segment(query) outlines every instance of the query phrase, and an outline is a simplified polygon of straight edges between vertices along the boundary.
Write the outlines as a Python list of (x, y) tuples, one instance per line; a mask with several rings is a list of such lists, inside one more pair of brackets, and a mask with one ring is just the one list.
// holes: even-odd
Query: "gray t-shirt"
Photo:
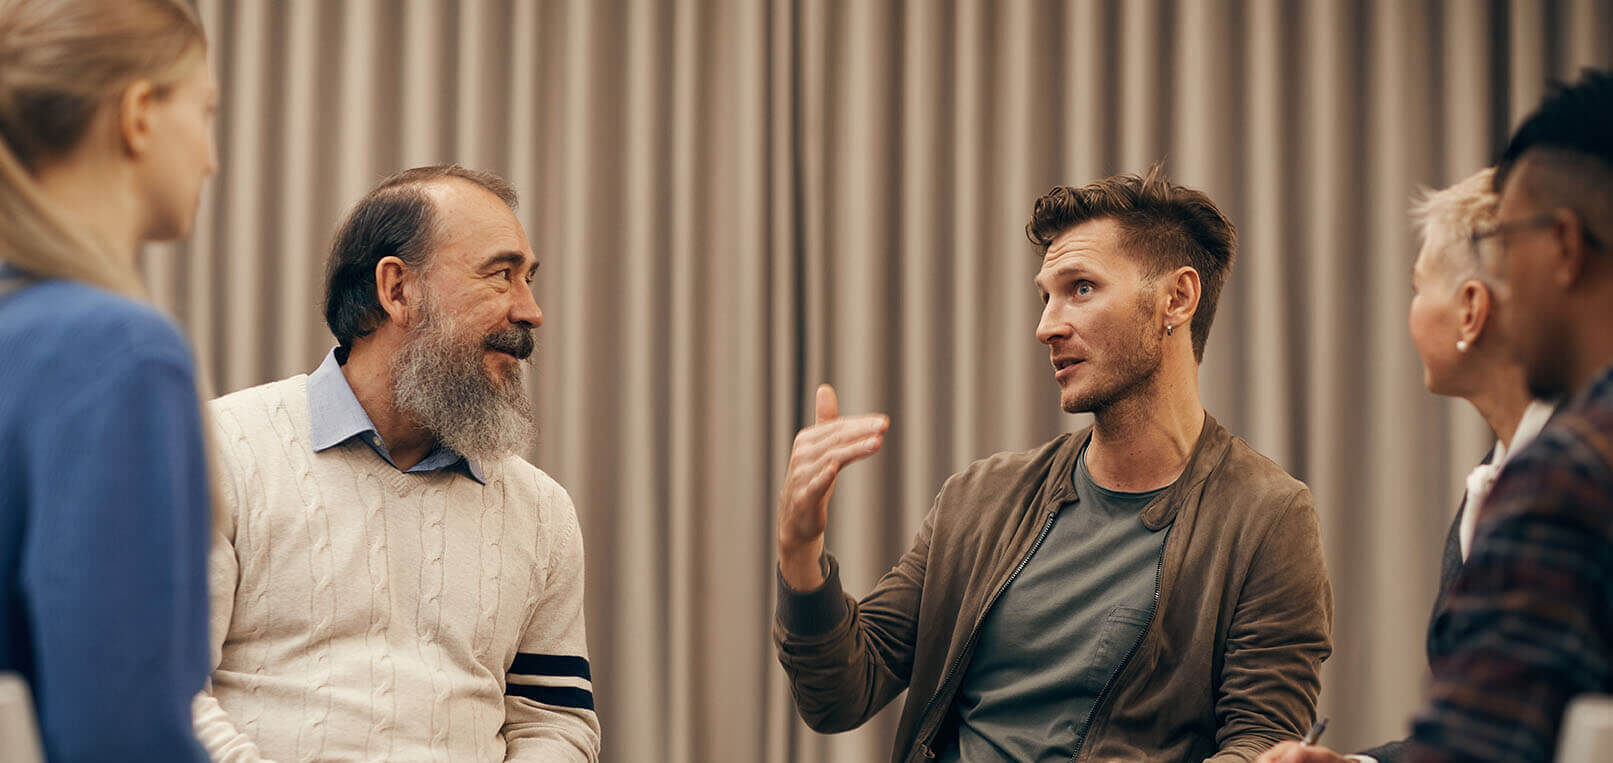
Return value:
[(1150, 531), (1140, 519), (1141, 510), (1164, 489), (1141, 493), (1114, 492), (1095, 484), (1087, 471), (1083, 451), (1073, 477), (1079, 502), (1062, 507), (1042, 543), (984, 618), (975, 651), (958, 693), (959, 739), (939, 756), (943, 761), (1068, 761), (1085, 732), (1098, 696), (1139, 640), (1152, 615), (1160, 559), (1168, 530)]

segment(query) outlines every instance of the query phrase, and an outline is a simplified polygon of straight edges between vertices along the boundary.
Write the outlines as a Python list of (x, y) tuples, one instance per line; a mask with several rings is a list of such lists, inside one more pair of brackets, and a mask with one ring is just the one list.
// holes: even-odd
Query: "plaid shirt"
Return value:
[(1434, 677), (1430, 700), (1415, 719), (1411, 761), (1552, 761), (1565, 705), (1578, 693), (1613, 691), (1613, 370), (1611, 366), (1559, 411), (1533, 443), (1521, 451), (1503, 471), (1485, 505), (1471, 555), (1447, 594), (1433, 625), (1430, 647)]

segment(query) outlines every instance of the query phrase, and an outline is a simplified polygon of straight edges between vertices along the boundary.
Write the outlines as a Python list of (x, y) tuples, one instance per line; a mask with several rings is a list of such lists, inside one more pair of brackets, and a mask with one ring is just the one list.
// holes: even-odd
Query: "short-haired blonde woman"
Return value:
[[(1498, 289), (1506, 288), (1483, 268), (1471, 237), (1495, 224), (1498, 199), (1492, 189), (1493, 169), (1485, 169), (1448, 188), (1421, 193), (1410, 212), (1422, 230), (1423, 243), (1412, 270), (1413, 297), (1408, 314), (1408, 329), (1424, 367), (1424, 384), (1435, 394), (1462, 398), (1474, 406), (1498, 439), (1488, 457), (1468, 475), (1466, 492), (1446, 542), (1441, 575), (1441, 589), (1454, 578), (1470, 551), (1481, 504), (1506, 460), (1539, 432), (1551, 415), (1552, 405), (1529, 398), (1522, 366), (1515, 360), (1498, 328)], [(1402, 759), (1402, 742), (1390, 742), (1346, 759), (1324, 747), (1285, 742), (1262, 756), (1259, 763), (1304, 763), (1348, 760), (1392, 763)]]
[(146, 303), (135, 260), (141, 242), (178, 238), (191, 230), (200, 190), (216, 163), (211, 121), (216, 99), (203, 28), (182, 0), (0, 0), (0, 465), (0, 672), (18, 673), (30, 684), (45, 753), (49, 760), (206, 760), (192, 733), (189, 705), (208, 675), (206, 563), (211, 505), (193, 357), (176, 326)]
[[(1498, 328), (1498, 289), (1506, 288), (1482, 267), (1471, 236), (1494, 225), (1498, 200), (1492, 189), (1493, 169), (1485, 169), (1449, 188), (1423, 193), (1411, 211), (1422, 229), (1424, 242), (1412, 271), (1413, 296), (1408, 315), (1408, 328), (1423, 365), (1425, 386), (1435, 394), (1462, 398), (1473, 405), (1498, 439), (1487, 459), (1468, 476), (1466, 493), (1454, 531), (1459, 548), (1458, 568), (1471, 546), (1479, 508), (1506, 459), (1540, 431), (1551, 414), (1552, 405), (1529, 398), (1524, 372)], [(1447, 567), (1447, 579), (1456, 569)]]

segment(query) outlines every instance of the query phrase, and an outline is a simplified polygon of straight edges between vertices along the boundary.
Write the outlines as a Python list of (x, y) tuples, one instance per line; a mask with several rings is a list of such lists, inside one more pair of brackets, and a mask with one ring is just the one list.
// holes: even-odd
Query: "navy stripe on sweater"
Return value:
[(576, 656), (518, 653), (515, 658), (508, 672), (513, 675), (565, 677), (575, 677), (591, 680), (591, 673), (588, 659)]
[(521, 697), (546, 705), (594, 710), (594, 698), (589, 690), (573, 687), (543, 686), (509, 683), (506, 690), (506, 695)]

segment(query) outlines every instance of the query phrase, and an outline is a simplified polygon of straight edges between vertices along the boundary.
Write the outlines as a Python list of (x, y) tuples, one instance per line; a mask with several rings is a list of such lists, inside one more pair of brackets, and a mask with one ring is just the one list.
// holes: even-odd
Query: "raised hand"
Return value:
[(837, 475), (845, 466), (872, 455), (880, 449), (890, 421), (884, 414), (874, 414), (840, 417), (835, 390), (825, 383), (817, 388), (815, 423), (799, 432), (795, 438), (779, 501), (778, 541), (781, 571), (787, 584), (797, 591), (813, 591), (825, 581), (818, 561), (823, 551), (829, 501)]

